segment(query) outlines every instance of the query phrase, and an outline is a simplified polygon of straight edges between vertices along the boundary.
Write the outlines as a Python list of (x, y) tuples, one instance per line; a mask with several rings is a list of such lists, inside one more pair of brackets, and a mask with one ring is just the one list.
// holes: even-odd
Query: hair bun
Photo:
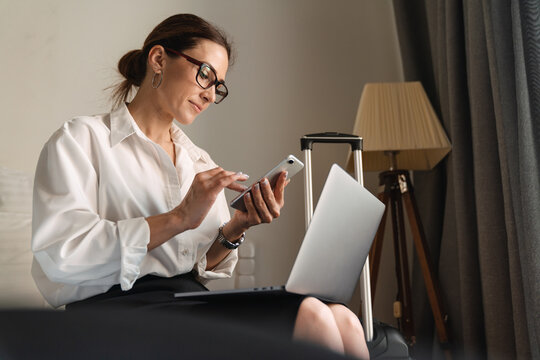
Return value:
[(125, 77), (128, 82), (135, 86), (140, 86), (144, 78), (146, 70), (146, 66), (145, 62), (143, 58), (143, 51), (139, 49), (135, 50), (132, 50), (127, 53), (119, 60), (118, 65), (118, 69), (121, 75)]

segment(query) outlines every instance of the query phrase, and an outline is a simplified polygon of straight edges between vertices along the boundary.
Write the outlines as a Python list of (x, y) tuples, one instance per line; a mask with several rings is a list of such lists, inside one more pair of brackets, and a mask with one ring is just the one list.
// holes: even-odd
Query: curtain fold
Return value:
[[(454, 147), (446, 160), (430, 172), (414, 172), (415, 191), (428, 242), (436, 264), (444, 303), (448, 316), (453, 358), (482, 359), (539, 358), (540, 293), (540, 5), (535, 1), (490, 1), (412, 0), (407, 2), (393, 0), (406, 81), (422, 81)], [(418, 342), (413, 351), (416, 359), (440, 357), (430, 309), (421, 274), (415, 262), (413, 273), (413, 303)]]
[[(512, 189), (517, 229), (519, 254), (524, 286), (525, 308), (532, 356), (536, 359), (540, 359), (540, 221), (540, 150), (540, 4), (536, 1), (526, 0), (512, 1), (512, 17), (516, 75), (517, 118), (517, 136), (511, 136), (507, 134), (507, 141), (513, 144), (517, 142), (517, 151), (509, 152), (511, 164), (516, 164), (517, 172), (510, 171), (509, 175), (517, 184)], [(503, 118), (504, 125), (510, 125), (515, 122), (516, 118)]]

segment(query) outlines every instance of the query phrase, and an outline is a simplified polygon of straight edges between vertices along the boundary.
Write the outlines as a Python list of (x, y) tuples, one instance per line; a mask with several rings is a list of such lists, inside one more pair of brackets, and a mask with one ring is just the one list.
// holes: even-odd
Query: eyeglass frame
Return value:
[[(228, 89), (224, 82), (218, 80), (217, 74), (213, 67), (206, 63), (193, 58), (185, 54), (170, 48), (164, 47), (165, 50), (182, 57), (193, 64), (199, 66), (199, 68), (196, 77), (196, 81), (199, 86), (204, 89), (208, 89), (215, 85), (215, 91), (217, 95), (217, 86), (222, 85), (226, 88), (226, 92), (224, 96), (223, 94), (221, 100), (217, 101), (214, 101), (215, 105), (221, 103), (228, 95)], [(209, 84), (207, 87), (203, 87), (200, 83), (198, 79), (199, 75), (201, 72), (203, 66), (206, 66), (214, 73), (215, 79), (214, 83)]]

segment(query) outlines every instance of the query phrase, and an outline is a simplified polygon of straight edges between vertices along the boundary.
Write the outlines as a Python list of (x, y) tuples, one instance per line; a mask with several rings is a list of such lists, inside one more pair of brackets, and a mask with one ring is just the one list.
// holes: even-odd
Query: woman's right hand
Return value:
[(199, 173), (195, 177), (189, 190), (181, 204), (172, 210), (182, 223), (183, 231), (196, 228), (201, 224), (211, 208), (220, 192), (226, 187), (232, 190), (241, 192), (247, 188), (235, 181), (244, 181), (248, 179), (247, 175), (224, 170), (219, 167), (213, 169)]

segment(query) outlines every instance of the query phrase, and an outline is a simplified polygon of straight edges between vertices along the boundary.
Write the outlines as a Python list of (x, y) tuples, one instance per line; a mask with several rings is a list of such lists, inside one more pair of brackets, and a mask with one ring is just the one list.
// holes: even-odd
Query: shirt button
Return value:
[(182, 250), (181, 254), (184, 256), (186, 256), (188, 254), (188, 250), (187, 249), (183, 249), (185, 250)]

